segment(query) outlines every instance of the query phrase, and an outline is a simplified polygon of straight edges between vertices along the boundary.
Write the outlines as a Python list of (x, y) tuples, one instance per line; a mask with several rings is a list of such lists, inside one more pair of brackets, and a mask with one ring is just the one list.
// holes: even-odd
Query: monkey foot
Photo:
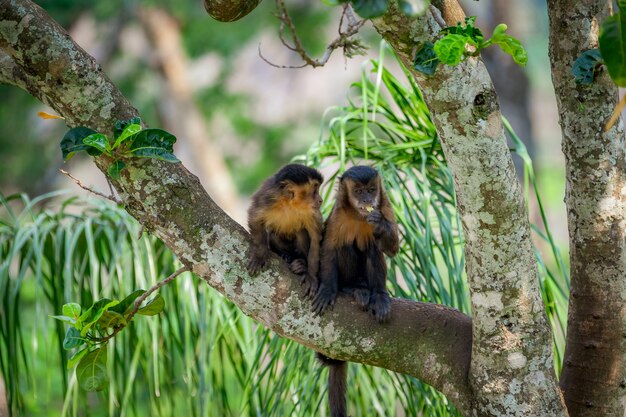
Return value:
[(289, 263), (289, 269), (295, 274), (302, 275), (300, 274), (305, 274), (307, 271), (307, 264), (305, 260), (303, 259), (295, 259)]
[(326, 311), (333, 308), (336, 297), (336, 290), (323, 285), (319, 287), (319, 288), (312, 301), (312, 307), (313, 312), (317, 315), (322, 315)]
[(383, 293), (376, 293), (372, 294), (370, 302), (368, 309), (369, 309), (370, 313), (379, 323), (383, 323), (389, 320), (391, 311), (391, 300), (388, 294), (385, 292)]
[(302, 277), (301, 284), (303, 288), (305, 297), (313, 299), (316, 294), (318, 290), (318, 281), (316, 277), (313, 277), (305, 273)]
[(265, 259), (264, 258), (252, 257), (249, 262), (247, 266), (247, 268), (249, 275), (254, 276), (258, 275), (265, 263)]

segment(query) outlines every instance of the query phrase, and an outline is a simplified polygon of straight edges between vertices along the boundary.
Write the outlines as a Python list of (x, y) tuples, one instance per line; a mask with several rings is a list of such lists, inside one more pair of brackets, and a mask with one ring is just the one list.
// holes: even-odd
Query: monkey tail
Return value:
[(346, 398), (347, 374), (347, 362), (330, 358), (318, 352), (316, 355), (321, 365), (329, 368), (328, 385), (328, 396), (331, 413), (331, 417), (347, 417)]

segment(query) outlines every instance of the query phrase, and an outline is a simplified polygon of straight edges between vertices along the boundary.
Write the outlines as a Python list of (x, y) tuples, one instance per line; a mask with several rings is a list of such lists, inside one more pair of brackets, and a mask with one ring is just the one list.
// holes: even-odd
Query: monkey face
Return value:
[(379, 176), (376, 176), (366, 183), (351, 180), (347, 180), (345, 184), (347, 188), (350, 205), (363, 217), (367, 217), (368, 214), (375, 210), (379, 210), (380, 188)]

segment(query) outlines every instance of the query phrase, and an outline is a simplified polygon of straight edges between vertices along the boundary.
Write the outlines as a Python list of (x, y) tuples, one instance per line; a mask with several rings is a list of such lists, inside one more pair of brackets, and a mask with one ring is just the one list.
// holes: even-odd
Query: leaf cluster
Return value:
[(64, 161), (70, 160), (77, 152), (86, 151), (89, 155), (94, 156), (105, 154), (113, 159), (108, 169), (108, 174), (114, 179), (118, 179), (126, 165), (123, 159), (133, 157), (151, 158), (171, 162), (180, 162), (173, 153), (173, 144), (177, 141), (174, 135), (161, 129), (141, 129), (141, 118), (135, 118), (125, 121), (116, 121), (114, 135), (112, 139), (87, 127), (81, 126), (70, 129), (64, 136), (60, 144)]
[(414, 69), (431, 76), (435, 72), (439, 62), (451, 66), (455, 66), (469, 57), (479, 56), (481, 50), (493, 45), (497, 45), (506, 53), (510, 55), (518, 65), (525, 66), (528, 60), (527, 53), (519, 40), (506, 33), (507, 25), (499, 24), (494, 28), (491, 38), (485, 40), (481, 30), (474, 26), (476, 16), (466, 17), (464, 25), (459, 22), (456, 26), (443, 28), (440, 32), (443, 36), (433, 44), (429, 42), (423, 43), (417, 52), (414, 59)]
[(67, 363), (68, 370), (76, 366), (76, 376), (79, 384), (85, 391), (100, 391), (108, 387), (108, 378), (106, 368), (106, 348), (109, 338), (127, 324), (134, 314), (151, 316), (159, 314), (164, 308), (165, 302), (159, 293), (142, 308), (138, 308), (136, 313), (132, 313), (136, 300), (147, 291), (139, 289), (135, 291), (120, 301), (105, 298), (95, 301), (90, 307), (83, 307), (79, 304), (74, 302), (63, 305), (61, 314), (51, 317), (69, 324), (63, 343), (63, 349), (68, 350), (76, 350)]

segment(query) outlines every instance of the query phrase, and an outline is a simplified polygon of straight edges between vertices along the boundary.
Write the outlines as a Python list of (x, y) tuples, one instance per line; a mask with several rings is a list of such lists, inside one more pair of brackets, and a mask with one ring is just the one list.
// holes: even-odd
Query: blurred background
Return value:
[[(67, 129), (62, 120), (43, 120), (36, 113), (55, 112), (16, 87), (0, 85), (0, 195), (26, 194), (4, 206), (0, 218), (6, 227), (0, 241), (0, 297), (0, 320), (0, 377), (0, 417), (3, 409), (29, 416), (169, 415), (183, 409), (194, 415), (324, 415), (323, 378), (307, 351), (279, 340), (247, 319), (214, 292), (190, 277), (181, 277), (168, 299), (173, 311), (161, 323), (140, 323), (116, 348), (115, 378), (112, 390), (103, 394), (80, 394), (71, 371), (61, 372), (67, 358), (54, 347), (66, 330), (46, 317), (72, 298), (90, 299), (108, 291), (126, 292), (169, 275), (175, 262), (167, 250), (148, 236), (136, 242), (137, 225), (120, 210), (97, 201), (66, 200), (86, 193), (58, 171), (61, 167), (94, 188), (106, 192), (109, 186), (86, 154), (63, 163), (58, 144)], [(178, 137), (174, 152), (201, 181), (220, 206), (243, 225), (250, 196), (263, 179), (300, 154), (314, 161), (335, 134), (326, 109), (349, 105), (350, 86), (364, 78), (381, 52), (380, 39), (368, 23), (362, 31), (368, 54), (347, 60), (337, 50), (324, 68), (280, 69), (263, 62), (258, 52), (276, 65), (299, 65), (302, 61), (280, 43), (274, 2), (267, 0), (240, 22), (218, 23), (207, 16), (200, 1), (144, 0), (39, 0), (39, 4), (98, 62), (150, 126), (163, 128)], [(497, 48), (489, 48), (483, 56), (494, 81), (503, 110), (534, 161), (536, 178), (545, 212), (540, 211), (533, 196), (530, 203), (533, 222), (550, 224), (550, 240), (543, 225), (537, 229), (538, 256), (546, 258), (544, 270), (560, 269), (566, 282), (567, 229), (564, 205), (564, 168), (556, 104), (550, 78), (545, 1), (466, 0), (461, 3), (487, 36), (498, 23), (507, 23), (510, 33), (520, 39), (530, 55), (527, 67), (521, 68)], [(451, 405), (423, 384), (370, 370), (352, 368), (359, 402), (359, 415), (421, 415), (455, 415)], [(287, 0), (288, 7), (304, 45), (314, 58), (322, 55), (327, 43), (336, 37), (340, 10), (318, 1)], [(440, 282), (441, 294), (454, 293), (451, 287), (458, 284), (458, 300), (423, 290), (431, 284), (398, 282), (395, 294), (453, 305), (465, 311), (462, 255), (458, 260), (439, 269), (454, 272)], [(41, 233), (41, 253), (27, 244), (14, 252), (19, 230)], [(285, 369), (275, 356), (286, 355), (312, 372), (302, 375)], [(311, 396), (303, 408), (284, 408), (279, 401), (303, 402), (295, 398), (293, 392)], [(49, 250), (47, 270), (26, 265)], [(400, 79), (402, 71), (387, 51), (386, 65)], [(59, 190), (71, 190), (36, 203), (32, 199)], [(147, 386), (133, 386), (138, 374), (150, 380)], [(514, 156), (521, 181), (525, 169), (520, 157)], [(324, 171), (330, 178), (343, 161)], [(456, 250), (462, 238), (453, 226)], [(386, 381), (386, 388), (374, 387), (373, 381)], [(426, 274), (416, 263), (414, 276)], [(119, 272), (128, 264), (130, 279)], [(452, 203), (448, 217), (456, 221)], [(125, 248), (126, 255), (110, 248)], [(78, 246), (69, 245), (73, 235)]]

